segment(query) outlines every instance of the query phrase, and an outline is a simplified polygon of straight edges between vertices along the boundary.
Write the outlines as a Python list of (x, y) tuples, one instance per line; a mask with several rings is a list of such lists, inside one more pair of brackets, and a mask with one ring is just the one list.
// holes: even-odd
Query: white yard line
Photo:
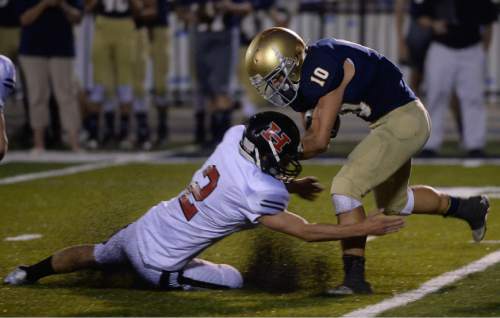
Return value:
[(53, 177), (63, 176), (105, 168), (116, 165), (121, 164), (118, 162), (104, 162), (100, 163), (94, 163), (88, 164), (69, 167), (65, 168), (46, 171), (33, 173), (24, 174), (6, 178), (0, 179), (0, 185), (6, 185), (29, 181), (46, 178)]
[(482, 258), (454, 271), (447, 272), (439, 276), (424, 283), (418, 288), (395, 296), (373, 305), (368, 306), (359, 310), (353, 311), (344, 315), (343, 317), (374, 317), (388, 310), (398, 307), (403, 306), (420, 299), (431, 293), (438, 291), (438, 290), (459, 280), (470, 274), (483, 271), (489, 267), (500, 262), (500, 250), (499, 250), (485, 256)]
[(11, 237), (7, 237), (3, 240), (6, 241), (25, 241), (38, 239), (43, 237), (43, 235), (36, 233), (34, 234), (22, 234), (17, 236)]

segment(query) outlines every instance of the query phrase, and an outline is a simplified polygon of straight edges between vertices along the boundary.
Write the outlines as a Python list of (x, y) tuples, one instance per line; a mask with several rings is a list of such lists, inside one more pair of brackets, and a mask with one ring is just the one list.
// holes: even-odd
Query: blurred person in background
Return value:
[[(424, 94), (422, 89), (424, 76), (424, 63), (427, 52), (432, 40), (432, 29), (423, 27), (418, 23), (416, 15), (422, 5), (422, 1), (412, 0), (396, 0), (395, 5), (395, 10), (396, 28), (398, 40), (398, 55), (399, 63), (410, 66), (410, 73), (409, 84), (413, 91), (420, 97)], [(450, 109), (460, 136), (460, 140), (463, 140), (463, 131), (461, 113), (458, 99), (454, 90), (450, 99)], [(434, 153), (425, 151), (420, 154), (421, 157), (432, 157)], [(410, 18), (407, 32), (405, 32), (405, 19), (408, 13)]]
[(211, 113), (210, 126), (212, 139), (208, 145), (212, 146), (220, 142), (226, 130), (230, 128), (233, 104), (230, 89), (230, 81), (235, 69), (239, 45), (239, 30), (241, 18), (252, 11), (252, 3), (248, 0), (187, 0), (178, 2), (178, 13), (181, 19), (186, 20), (194, 30), (193, 44), (195, 73), (197, 90), (195, 110), (195, 142), (202, 145), (206, 145), (205, 130), (205, 114), (208, 109)]
[[(99, 132), (99, 114), (103, 109), (104, 117), (104, 130), (103, 143), (107, 143), (115, 140), (115, 115), (116, 102), (118, 103), (120, 112), (118, 138), (121, 148), (129, 150), (132, 146), (129, 140), (130, 113), (134, 102), (134, 72), (137, 66), (137, 59), (136, 55), (141, 53), (137, 47), (138, 32), (135, 27), (133, 17), (141, 20), (145, 3), (141, 0), (85, 0), (85, 11), (96, 13), (92, 59), (94, 72), (94, 84), (90, 94), (86, 124), (89, 133), (88, 148), (93, 149), (98, 148)], [(116, 93), (117, 101), (113, 97)]]
[[(142, 0), (142, 7), (140, 15), (134, 15), (134, 20), (137, 34), (136, 38), (137, 42), (133, 73), (133, 86), (134, 96), (133, 109), (136, 125), (136, 142), (138, 147), (143, 150), (150, 150), (152, 146), (150, 139), (150, 129), (148, 119), (149, 106), (150, 102), (148, 97), (148, 93), (145, 86), (147, 65), (151, 57), (149, 53), (151, 48), (152, 43), (150, 37), (148, 25), (158, 18), (159, 1), (153, 0)], [(152, 70), (154, 72), (156, 64)]]
[(6, 130), (6, 126), (4, 114), (5, 100), (14, 92), (16, 81), (16, 73), (15, 68), (11, 60), (7, 57), (3, 55), (0, 55), (0, 160), (2, 160), (6, 153), (8, 148), (8, 140)]
[(441, 147), (444, 135), (444, 120), (445, 110), (454, 89), (459, 99), (462, 116), (463, 138), (463, 145), (469, 157), (484, 157), (484, 148), (486, 141), (486, 113), (484, 97), (485, 67), (485, 57), (490, 45), (493, 31), (492, 24), (497, 18), (497, 10), (494, 4), (489, 0), (468, 1), (462, 0), (425, 0), (418, 6), (415, 15), (420, 26), (432, 29), (433, 39), (425, 61), (426, 104), (430, 114), (433, 125), (431, 135), (422, 152), (426, 156), (435, 156)]
[(134, 106), (135, 115), (137, 126), (137, 139), (139, 147), (145, 150), (151, 149), (150, 132), (147, 115), (148, 113), (148, 108), (144, 99), (146, 92), (144, 92), (144, 79), (146, 66), (148, 61), (152, 61), (152, 102), (157, 111), (157, 145), (165, 145), (168, 137), (168, 117), (167, 92), (166, 86), (169, 60), (168, 48), (170, 44), (168, 22), (168, 15), (172, 5), (166, 0), (143, 0), (147, 9), (143, 10), (142, 19), (136, 19), (136, 24), (140, 30), (139, 37), (139, 51), (141, 51), (138, 68), (138, 75), (136, 78), (142, 81), (136, 84), (140, 91), (142, 98), (138, 97)]
[(30, 122), (34, 135), (34, 144), (33, 153), (37, 154), (45, 150), (44, 134), (49, 122), (49, 101), (51, 89), (56, 99), (63, 129), (67, 133), (69, 145), (72, 151), (79, 151), (79, 133), (81, 120), (74, 83), (74, 76), (73, 61), (75, 53), (72, 26), (81, 21), (83, 6), (79, 0), (27, 0), (17, 2), (20, 16), (21, 27), (21, 36), (19, 52), (21, 66), (26, 78), (30, 116)]
[(244, 58), (246, 50), (251, 40), (255, 35), (266, 27), (273, 26), (287, 27), (291, 19), (291, 13), (285, 1), (267, 0), (252, 0), (252, 12), (243, 18), (241, 26), (241, 31), (238, 69), (238, 80), (242, 91), (238, 102), (242, 108), (244, 116), (248, 118), (257, 112), (257, 105), (263, 105), (262, 100), (253, 87), (250, 82), (247, 75), (244, 62)]

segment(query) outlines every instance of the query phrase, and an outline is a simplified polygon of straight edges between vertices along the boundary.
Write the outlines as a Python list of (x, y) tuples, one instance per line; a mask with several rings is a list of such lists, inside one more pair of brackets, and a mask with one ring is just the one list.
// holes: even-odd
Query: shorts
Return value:
[(420, 101), (415, 100), (390, 112), (370, 125), (371, 131), (355, 148), (348, 157), (347, 162), (333, 179), (331, 193), (349, 196), (360, 201), (369, 191), (374, 190), (377, 206), (384, 209), (387, 213), (398, 213), (404, 209), (408, 199), (408, 183), (411, 171), (411, 157), (423, 147), (430, 135), (430, 122), (429, 115)]

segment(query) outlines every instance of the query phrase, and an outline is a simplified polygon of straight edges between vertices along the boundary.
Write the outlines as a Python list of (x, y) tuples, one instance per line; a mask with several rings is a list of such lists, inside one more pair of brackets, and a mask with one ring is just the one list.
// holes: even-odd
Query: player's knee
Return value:
[(94, 86), (90, 92), (89, 101), (94, 104), (102, 104), (105, 98), (105, 89), (103, 85), (94, 85)]
[(122, 85), (118, 87), (118, 97), (120, 104), (129, 104), (133, 102), (133, 90), (131, 86), (129, 85)]
[(347, 195), (337, 194), (333, 194), (332, 197), (332, 201), (334, 205), (335, 209), (337, 215), (349, 212), (353, 210), (358, 207), (362, 206), (362, 202), (359, 200)]

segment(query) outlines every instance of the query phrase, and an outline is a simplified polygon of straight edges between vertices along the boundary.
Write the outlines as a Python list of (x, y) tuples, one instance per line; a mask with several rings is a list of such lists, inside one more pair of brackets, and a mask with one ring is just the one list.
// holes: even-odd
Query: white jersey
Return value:
[(239, 152), (239, 143), (245, 130), (243, 125), (233, 127), (227, 131), (222, 142), (199, 170), (194, 175), (190, 186), (175, 198), (157, 205), (137, 221), (137, 232), (139, 248), (143, 262), (149, 266), (163, 270), (171, 271), (180, 270), (186, 263), (213, 243), (235, 232), (256, 225), (260, 216), (279, 213), (287, 208), (289, 200), (289, 194), (284, 184), (270, 175), (264, 173), (253, 163), (244, 158)]
[(0, 54), (0, 111), (3, 109), (6, 98), (14, 91), (16, 78), (15, 77), (15, 69), (11, 60), (4, 56)]

